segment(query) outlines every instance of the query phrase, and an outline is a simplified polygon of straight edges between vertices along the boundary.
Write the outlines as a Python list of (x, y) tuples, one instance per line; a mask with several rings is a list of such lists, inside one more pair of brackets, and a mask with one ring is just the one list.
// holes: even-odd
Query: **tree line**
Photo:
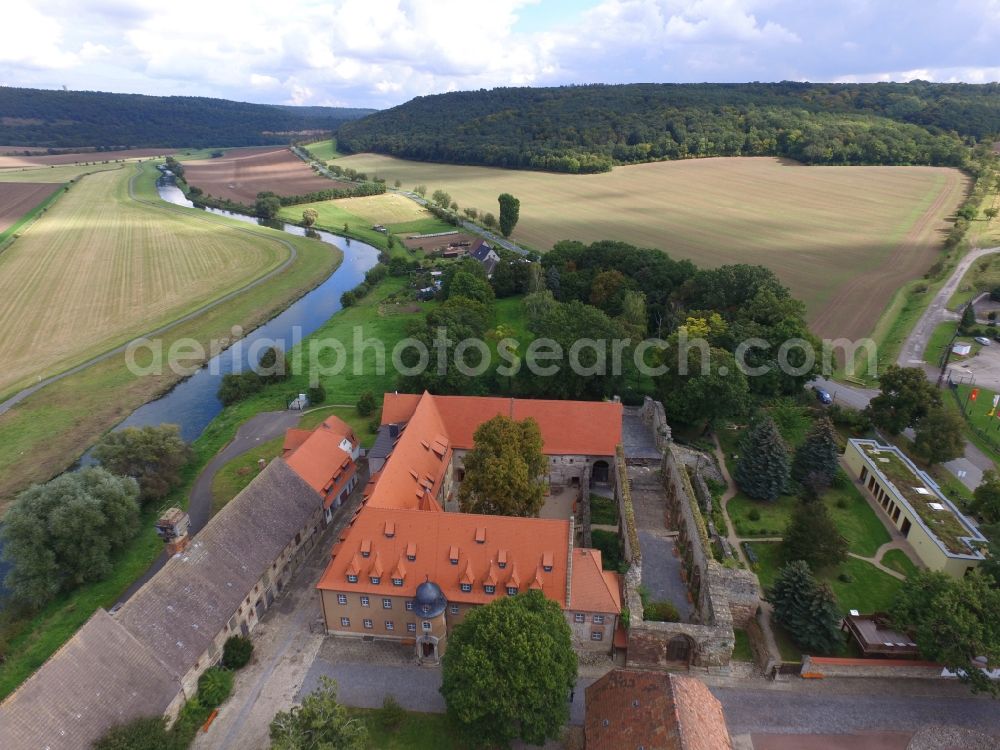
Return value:
[(0, 87), (0, 111), (5, 115), (0, 124), (0, 143), (57, 148), (95, 146), (99, 148), (244, 146), (287, 143), (292, 134), (307, 131), (331, 131), (347, 120), (369, 114), (373, 110), (329, 107), (302, 107), (256, 104), (201, 97), (157, 96), (81, 91), (60, 91), (7, 87)]
[(338, 147), (349, 152), (372, 151), (418, 160), (579, 173), (606, 172), (612, 165), (707, 156), (781, 156), (812, 164), (926, 164), (957, 167), (965, 165), (968, 144), (994, 138), (1000, 131), (1000, 85), (939, 84), (917, 81), (903, 84), (817, 84), (786, 82), (770, 84), (643, 84), (572, 86), (549, 88), (503, 88), (427, 96), (340, 126), (337, 132)]

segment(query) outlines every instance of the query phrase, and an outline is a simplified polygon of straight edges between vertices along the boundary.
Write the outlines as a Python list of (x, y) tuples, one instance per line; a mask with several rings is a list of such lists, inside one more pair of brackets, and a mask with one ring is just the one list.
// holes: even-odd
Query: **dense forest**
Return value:
[(324, 107), (301, 107), (255, 104), (200, 97), (166, 97), (95, 92), (63, 91), (0, 87), (0, 144), (57, 148), (84, 147), (193, 147), (262, 145), (288, 142), (290, 134), (311, 131), (330, 132), (348, 120), (369, 114), (374, 110)]
[(802, 83), (593, 85), (552, 88), (504, 88), (419, 97), (407, 103), (342, 125), (337, 134), (338, 147), (351, 152), (370, 151), (419, 160), (584, 173), (606, 171), (613, 165), (659, 160), (709, 156), (764, 155), (788, 157), (810, 164), (920, 164), (963, 166), (968, 144), (1000, 135), (1000, 84), (938, 84), (916, 81), (903, 84), (816, 84)]

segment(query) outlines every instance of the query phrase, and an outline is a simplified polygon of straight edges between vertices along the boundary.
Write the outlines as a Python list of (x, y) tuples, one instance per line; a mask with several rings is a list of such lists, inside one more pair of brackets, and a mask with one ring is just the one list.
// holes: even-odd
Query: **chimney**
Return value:
[(571, 605), (572, 566), (573, 564), (574, 540), (575, 530), (575, 520), (574, 516), (570, 516), (569, 521), (568, 549), (567, 558), (566, 590), (565, 605), (568, 609)]

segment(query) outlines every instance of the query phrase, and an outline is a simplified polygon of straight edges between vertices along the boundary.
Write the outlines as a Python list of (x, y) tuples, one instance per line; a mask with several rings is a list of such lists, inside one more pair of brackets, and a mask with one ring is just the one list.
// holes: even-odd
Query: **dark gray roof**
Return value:
[(318, 494), (280, 458), (276, 458), (238, 495), (224, 507), (194, 539), (186, 551), (170, 559), (158, 573), (121, 607), (115, 618), (150, 649), (175, 675), (182, 676), (191, 669), (271, 564), (321, 504)]
[(370, 462), (382, 459), (386, 459), (391, 453), (398, 438), (398, 431), (395, 437), (391, 434), (393, 425), (384, 424), (379, 427), (375, 441), (371, 449), (368, 450), (366, 454)]
[(493, 250), (492, 246), (482, 239), (476, 241), (470, 250), (470, 253), (472, 257), (481, 262), (485, 260)]
[(154, 658), (152, 654), (104, 610), (100, 608), (80, 630), (13, 694), (0, 705), (0, 747), (4, 750), (78, 750), (88, 748), (112, 726), (140, 717), (161, 715), (180, 690), (179, 682)]

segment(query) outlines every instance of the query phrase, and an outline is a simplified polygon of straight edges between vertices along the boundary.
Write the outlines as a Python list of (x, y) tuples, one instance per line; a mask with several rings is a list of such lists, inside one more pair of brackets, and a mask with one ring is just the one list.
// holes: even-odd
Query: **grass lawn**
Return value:
[(915, 575), (919, 570), (918, 568), (902, 550), (895, 549), (891, 549), (884, 554), (881, 560), (883, 565), (903, 574), (908, 577)]
[(802, 652), (786, 629), (772, 618), (771, 623), (772, 631), (781, 657), (784, 662), (801, 662), (803, 656)]
[[(938, 324), (935, 328), (929, 340), (924, 353), (924, 360), (929, 363), (936, 365), (941, 363), (944, 353), (951, 343), (957, 328), (957, 323), (953, 321), (949, 321)], [(971, 339), (962, 338), (958, 340), (971, 342)]]
[[(839, 606), (844, 613), (851, 609), (856, 609), (864, 613), (886, 611), (890, 606), (896, 593), (902, 587), (902, 582), (886, 574), (864, 561), (849, 557), (844, 563), (830, 571), (824, 571), (818, 578), (831, 586), (837, 598)], [(752, 547), (758, 558), (756, 572), (763, 588), (772, 587), (782, 563), (779, 543), (753, 543)], [(840, 574), (845, 574), (852, 580), (848, 583), (839, 579)]]
[(850, 552), (872, 558), (881, 545), (891, 541), (891, 536), (873, 509), (852, 483), (846, 481), (843, 489), (832, 488), (823, 498), (831, 516), (841, 533), (848, 542)]
[[(218, 472), (212, 482), (212, 492), (213, 502), (211, 512), (214, 515), (248, 485), (258, 473), (258, 462), (262, 457), (266, 462), (280, 455), (284, 437), (280, 436), (272, 440), (259, 444), (251, 450), (225, 464)], [(361, 417), (353, 407), (319, 407), (304, 414), (300, 420), (299, 427), (305, 429), (311, 429), (333, 414), (340, 417), (351, 426), (363, 446), (369, 447), (373, 444), (375, 435), (370, 429), (371, 417)]]
[(305, 148), (319, 161), (326, 162), (337, 158), (342, 155), (337, 151), (335, 139), (330, 138), (323, 140), (305, 144)]
[(280, 436), (269, 441), (261, 443), (246, 453), (242, 454), (223, 466), (213, 479), (211, 488), (212, 496), (211, 516), (214, 515), (248, 485), (259, 472), (258, 467), (258, 459), (264, 459), (266, 463), (280, 454), (284, 437)]
[(383, 726), (377, 709), (348, 708), (349, 713), (363, 721), (368, 728), (369, 736), (368, 747), (374, 750), (459, 750), (465, 746), (460, 740), (457, 730), (452, 726), (445, 714), (437, 714), (406, 712), (402, 722), (396, 729), (390, 729)]
[(591, 524), (596, 525), (616, 525), (618, 522), (618, 515), (616, 503), (611, 499), (592, 494), (590, 496)]
[(748, 634), (744, 629), (734, 629), (735, 641), (735, 646), (732, 655), (732, 660), (743, 661), (752, 661), (753, 657)]
[[(737, 534), (741, 537), (768, 536), (782, 536), (787, 526), (793, 510), (798, 500), (793, 496), (788, 495), (782, 496), (774, 502), (755, 501), (740, 492), (728, 501), (727, 508)], [(751, 520), (750, 515), (755, 512), (759, 516), (758, 520)]]

